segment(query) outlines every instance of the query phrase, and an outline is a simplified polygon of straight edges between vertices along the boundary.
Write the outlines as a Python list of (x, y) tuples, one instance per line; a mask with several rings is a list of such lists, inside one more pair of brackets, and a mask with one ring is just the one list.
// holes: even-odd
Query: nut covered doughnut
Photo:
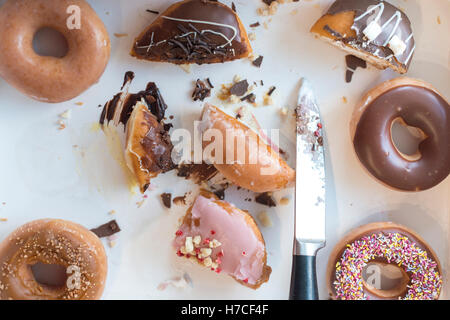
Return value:
[[(386, 185), (394, 189), (404, 191), (417, 191), (426, 190), (435, 186), (445, 179), (450, 174), (450, 104), (432, 86), (420, 80), (405, 78), (398, 78), (383, 83), (368, 92), (362, 100), (356, 107), (351, 124), (351, 134), (356, 153), (363, 166), (377, 179)], [(398, 150), (393, 141), (391, 130), (395, 121), (399, 121), (404, 125), (415, 127), (419, 129), (422, 140), (418, 148), (418, 152), (413, 155), (405, 155)]]
[[(110, 54), (110, 40), (106, 29), (101, 20), (87, 2), (83, 0), (8, 0), (0, 9), (0, 76), (17, 89), (30, 97), (40, 101), (54, 103), (66, 101), (79, 95), (97, 82), (106, 67)], [(40, 56), (33, 50), (33, 39), (36, 32), (45, 27), (51, 28), (59, 32), (66, 38), (68, 49), (66, 56), (59, 58), (48, 56)], [(69, 28), (68, 23), (70, 6), (79, 8), (80, 28)]]
[[(333, 299), (346, 300), (376, 299), (389, 300), (397, 299), (414, 300), (429, 300), (438, 299), (441, 291), (442, 283), (442, 274), (439, 261), (435, 253), (425, 242), (422, 238), (406, 227), (390, 222), (382, 222), (368, 224), (353, 230), (336, 245), (331, 254), (327, 270), (327, 281), (330, 294)], [(381, 265), (388, 265), (400, 268), (404, 279), (398, 286), (387, 290), (375, 287), (367, 283), (363, 277), (364, 269), (372, 262), (376, 262)]]
[(104, 248), (99, 238), (93, 233), (80, 225), (64, 220), (43, 219), (30, 222), (18, 228), (0, 244), (0, 299), (19, 300), (84, 300), (99, 299), (103, 292), (107, 271), (107, 260)]

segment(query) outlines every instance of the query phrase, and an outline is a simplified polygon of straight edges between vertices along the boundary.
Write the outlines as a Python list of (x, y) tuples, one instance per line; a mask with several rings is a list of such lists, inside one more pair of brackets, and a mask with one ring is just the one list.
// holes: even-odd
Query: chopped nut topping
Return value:
[(202, 236), (198, 235), (194, 237), (193, 240), (194, 245), (196, 246), (200, 245), (201, 241), (201, 237)]
[(209, 247), (212, 248), (216, 248), (222, 245), (218, 240), (214, 239), (209, 243)]
[(185, 242), (185, 246), (187, 253), (189, 253), (193, 252), (194, 248), (193, 241), (192, 237), (186, 237)]
[(200, 251), (199, 257), (202, 258), (206, 258), (210, 256), (212, 252), (212, 249), (208, 248), (201, 248)]
[(266, 211), (264, 211), (258, 214), (258, 218), (263, 226), (266, 227), (270, 227), (272, 226), (272, 222), (270, 218), (270, 217)]
[(203, 262), (204, 266), (206, 267), (210, 267), (212, 264), (212, 259), (209, 257), (208, 257), (204, 259)]

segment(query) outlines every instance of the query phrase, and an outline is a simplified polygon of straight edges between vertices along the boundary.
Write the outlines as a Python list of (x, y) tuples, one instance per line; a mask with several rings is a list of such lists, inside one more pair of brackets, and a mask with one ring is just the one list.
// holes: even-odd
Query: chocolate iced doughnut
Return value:
[[(327, 271), (327, 282), (330, 295), (333, 299), (342, 300), (435, 300), (439, 298), (442, 286), (442, 271), (439, 260), (433, 250), (421, 237), (411, 230), (403, 226), (390, 222), (381, 222), (364, 225), (352, 231), (337, 244), (330, 255)], [(400, 281), (394, 286), (384, 291), (382, 285), (382, 273), (381, 268), (392, 267), (401, 272)], [(376, 263), (380, 269), (369, 273), (379, 279), (362, 277), (364, 273), (369, 274), (366, 269), (371, 263)]]
[(407, 72), (416, 47), (410, 21), (404, 12), (387, 2), (378, 0), (336, 0), (327, 11), (311, 28), (311, 32), (330, 43), (343, 49), (348, 52), (365, 60), (380, 69), (390, 68), (402, 74)]
[(219, 63), (247, 57), (252, 50), (244, 27), (236, 13), (229, 7), (217, 1), (199, 0), (186, 0), (175, 3), (164, 12), (147, 28), (137, 37), (130, 54), (139, 59), (161, 62), (168, 62), (176, 64), (190, 64)]
[[(386, 185), (401, 191), (417, 191), (426, 190), (435, 186), (445, 179), (450, 174), (450, 104), (432, 86), (422, 81), (408, 78), (398, 78), (383, 83), (368, 92), (355, 109), (351, 124), (351, 134), (356, 153), (363, 166), (377, 179)], [(392, 139), (391, 127), (395, 121), (418, 128), (423, 139), (419, 145), (418, 152), (413, 155), (405, 155), (397, 149)]]
[(99, 299), (102, 295), (105, 284), (107, 272), (107, 258), (101, 241), (95, 234), (82, 226), (68, 221), (52, 219), (43, 219), (30, 222), (18, 228), (5, 239), (0, 245), (0, 299), (29, 300), (88, 300)]
[[(54, 103), (66, 101), (79, 95), (97, 82), (106, 67), (110, 54), (110, 40), (106, 29), (99, 17), (86, 1), (54, 0), (8, 0), (0, 8), (0, 76), (20, 91), (34, 99), (45, 102)], [(61, 33), (67, 41), (68, 51), (64, 57), (60, 58), (38, 55), (33, 48), (33, 39), (36, 32), (45, 27), (49, 27)], [(69, 29), (68, 24), (70, 7), (79, 8), (80, 16), (80, 28)]]

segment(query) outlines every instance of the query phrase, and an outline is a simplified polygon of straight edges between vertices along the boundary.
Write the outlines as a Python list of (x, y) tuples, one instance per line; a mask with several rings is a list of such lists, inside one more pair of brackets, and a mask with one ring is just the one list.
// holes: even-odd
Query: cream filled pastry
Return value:
[(239, 186), (255, 192), (264, 192), (280, 190), (281, 189), (291, 187), (295, 178), (295, 173), (272, 147), (267, 144), (258, 134), (243, 123), (225, 113), (215, 106), (209, 105), (204, 106), (200, 128), (203, 138), (203, 152), (208, 161), (214, 165), (223, 176), (235, 184)]
[(226, 273), (242, 284), (254, 289), (258, 288), (269, 279), (272, 270), (267, 264), (267, 256), (264, 239), (253, 218), (247, 213), (224, 201), (219, 200), (214, 194), (202, 190), (195, 200), (193, 205), (189, 208), (180, 227), (176, 233), (174, 243), (178, 256), (191, 259), (217, 273)]
[(311, 27), (311, 32), (326, 41), (368, 62), (380, 69), (390, 68), (402, 74), (407, 72), (416, 47), (410, 21), (402, 10), (385, 1), (377, 0), (336, 0), (321, 18)]
[(155, 83), (151, 82), (148, 84), (146, 89), (135, 94), (128, 93), (128, 88), (134, 77), (133, 72), (127, 72), (125, 78), (122, 92), (115, 95), (113, 99), (106, 103), (103, 109), (100, 119), (100, 123), (106, 134), (108, 126), (117, 127), (123, 126), (125, 133), (125, 139), (123, 148), (126, 165), (136, 179), (142, 194), (149, 188), (150, 180), (159, 174), (172, 170), (175, 166), (171, 157), (173, 146), (169, 134), (170, 125), (165, 124), (163, 120), (167, 106), (164, 101)]

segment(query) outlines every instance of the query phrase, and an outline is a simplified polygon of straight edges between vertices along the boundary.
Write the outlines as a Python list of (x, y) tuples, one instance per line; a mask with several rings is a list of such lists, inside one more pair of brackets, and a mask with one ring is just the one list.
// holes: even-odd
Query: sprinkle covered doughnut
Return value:
[[(346, 300), (376, 299), (391, 300), (395, 299), (416, 300), (429, 300), (438, 299), (441, 291), (442, 283), (442, 274), (439, 260), (434, 252), (419, 235), (405, 227), (391, 222), (380, 222), (362, 226), (352, 231), (337, 244), (330, 255), (327, 271), (327, 281), (330, 295), (333, 299)], [(396, 266), (401, 269), (403, 280), (395, 287), (385, 290), (378, 288), (367, 282), (363, 277), (364, 270), (369, 264), (375, 262), (381, 265)]]
[(48, 219), (43, 219), (30, 222), (18, 228), (5, 239), (0, 245), (0, 299), (29, 300), (84, 300), (99, 299), (103, 293), (107, 272), (107, 260), (104, 248), (100, 240), (94, 233), (79, 225), (68, 221)]
[[(352, 139), (356, 154), (362, 164), (377, 180), (394, 189), (404, 191), (417, 191), (426, 190), (435, 186), (445, 179), (450, 174), (450, 104), (432, 86), (420, 80), (405, 78), (398, 78), (383, 83), (368, 92), (355, 108), (350, 127)], [(412, 155), (406, 155), (399, 151), (393, 142), (391, 130), (393, 125), (397, 120), (402, 124), (417, 128), (422, 140), (416, 153)]]
[[(99, 17), (85, 0), (9, 0), (0, 7), (0, 76), (17, 89), (30, 97), (40, 101), (54, 103), (70, 100), (83, 92), (98, 81), (106, 66), (110, 55), (110, 40), (106, 29)], [(33, 39), (36, 32), (45, 27), (51, 28), (61, 33), (67, 41), (68, 51), (64, 57), (60, 58), (38, 55), (33, 48)], [(70, 7), (79, 12), (79, 28), (68, 25)]]

